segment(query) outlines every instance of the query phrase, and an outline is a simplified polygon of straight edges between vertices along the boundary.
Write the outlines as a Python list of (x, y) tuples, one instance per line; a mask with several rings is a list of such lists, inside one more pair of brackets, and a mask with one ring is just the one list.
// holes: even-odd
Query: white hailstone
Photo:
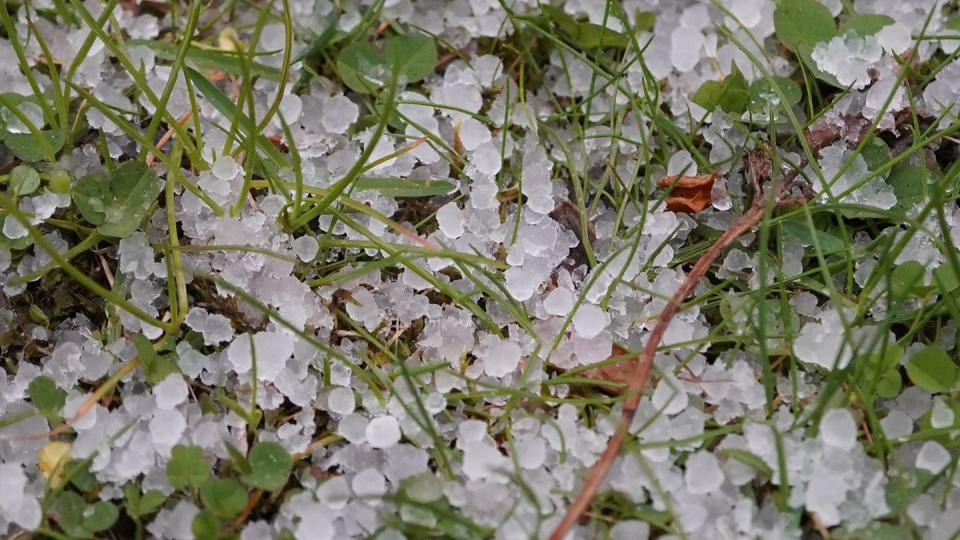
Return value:
[(816, 513), (825, 526), (833, 526), (840, 523), (839, 506), (846, 501), (849, 480), (842, 475), (838, 475), (825, 468), (819, 468), (813, 474), (808, 483), (805, 495), (804, 503), (808, 511)]
[(241, 374), (248, 372), (252, 366), (252, 358), (251, 354), (249, 334), (241, 334), (230, 344), (226, 351), (227, 358), (232, 365), (235, 372)]
[(876, 35), (880, 45), (883, 49), (894, 54), (901, 54), (907, 51), (911, 47), (912, 43), (910, 28), (900, 21), (884, 26)]
[(703, 33), (698, 30), (694, 30), (681, 26), (677, 26), (673, 31), (670, 37), (671, 43), (670, 58), (674, 68), (679, 72), (684, 73), (692, 70), (699, 62), (701, 58), (701, 49), (705, 40)]
[(533, 470), (539, 468), (544, 464), (546, 457), (546, 445), (544, 439), (537, 437), (530, 437), (528, 438), (520, 439), (516, 444), (517, 459), (521, 468), (528, 470)]
[(932, 428), (945, 428), (953, 426), (955, 421), (955, 413), (946, 403), (940, 395), (933, 399), (933, 405), (931, 409), (930, 423)]
[(366, 441), (366, 429), (369, 423), (367, 418), (359, 414), (352, 413), (345, 416), (339, 423), (337, 429), (337, 433), (345, 438), (349, 442), (355, 444), (359, 444)]
[(685, 463), (684, 481), (688, 492), (695, 494), (705, 494), (718, 490), (724, 481), (724, 474), (717, 459), (712, 453), (705, 451), (698, 451), (690, 456)]
[(470, 480), (480, 480), (494, 477), (499, 472), (508, 468), (508, 460), (497, 449), (484, 444), (472, 444), (464, 448), (463, 471)]
[(468, 151), (472, 151), (480, 145), (491, 140), (491, 133), (483, 123), (471, 117), (463, 120), (459, 131), (460, 139), (464, 149)]
[(824, 314), (821, 322), (811, 322), (804, 325), (793, 344), (794, 353), (798, 359), (804, 362), (820, 366), (828, 370), (845, 368), (853, 358), (851, 347), (845, 345), (844, 330), (835, 311), (829, 311)]
[(667, 170), (667, 175), (676, 176), (676, 175), (695, 176), (698, 170), (697, 165), (689, 151), (685, 150), (680, 150), (672, 155), (668, 163)]
[(651, 398), (651, 402), (657, 410), (669, 416), (677, 414), (686, 409), (689, 404), (689, 396), (679, 384), (676, 377), (662, 378), (658, 383)]
[(564, 316), (568, 315), (574, 304), (574, 296), (571, 290), (565, 287), (558, 287), (550, 292), (544, 300), (543, 306), (546, 312), (551, 315), (558, 316)]
[(345, 507), (353, 494), (346, 479), (342, 476), (335, 476), (325, 481), (317, 490), (317, 496), (320, 501), (333, 510), (339, 510)]
[(159, 447), (170, 448), (178, 443), (186, 427), (186, 422), (182, 414), (177, 409), (167, 410), (160, 409), (156, 411), (149, 423), (149, 429), (152, 442)]
[(950, 452), (945, 449), (941, 444), (935, 441), (927, 441), (922, 446), (916, 457), (915, 468), (926, 470), (934, 474), (938, 473), (949, 464), (952, 458)]
[(294, 336), (285, 332), (260, 332), (254, 336), (254, 343), (256, 348), (257, 378), (262, 381), (272, 382), (286, 366), (287, 361), (293, 354), (295, 345)]
[(302, 513), (294, 531), (295, 540), (332, 540), (336, 532), (330, 518), (319, 511), (308, 511)]
[(824, 444), (840, 448), (846, 450), (852, 450), (856, 444), (857, 431), (857, 427), (853, 417), (847, 409), (838, 408), (829, 410), (821, 419), (819, 429), (819, 437)]
[(610, 530), (610, 540), (647, 540), (649, 537), (649, 525), (645, 522), (638, 520), (626, 520), (616, 523)]
[(211, 170), (212, 174), (221, 180), (228, 181), (237, 177), (241, 172), (241, 167), (231, 156), (225, 155), (216, 159)]
[(372, 468), (366, 468), (353, 477), (351, 484), (352, 490), (358, 497), (364, 498), (379, 497), (386, 493), (386, 480), (382, 473), (376, 469)]
[(335, 387), (329, 394), (327, 400), (328, 409), (336, 414), (345, 415), (352, 413), (355, 409), (355, 397), (354, 393), (351, 389), (342, 387)]
[(164, 410), (174, 409), (178, 405), (186, 400), (188, 396), (188, 387), (182, 376), (178, 374), (170, 374), (162, 381), (153, 387), (152, 391), (158, 408)]
[(443, 234), (450, 238), (456, 239), (463, 235), (464, 231), (464, 220), (463, 213), (455, 202), (449, 202), (437, 211), (436, 217), (439, 227)]
[[(42, 512), (39, 502), (35, 497), (28, 494), (26, 490), (28, 479), (21, 465), (14, 463), (0, 464), (0, 522), (12, 522), (25, 530), (31, 530), (39, 526), (42, 516)], [(6, 530), (6, 523), (1, 530)]]
[(505, 284), (506, 288), (513, 298), (519, 301), (525, 301), (531, 298), (539, 284), (535, 271), (529, 270), (522, 267), (511, 267), (504, 272)]
[(466, 420), (461, 422), (457, 427), (458, 431), (458, 445), (461, 447), (465, 447), (466, 443), (477, 442), (483, 439), (486, 433), (487, 428), (485, 423), (479, 420)]
[(584, 303), (580, 305), (573, 317), (573, 325), (577, 335), (583, 338), (588, 339), (595, 337), (607, 327), (609, 321), (606, 313), (598, 306)]
[(319, 243), (315, 237), (308, 235), (304, 235), (294, 240), (292, 246), (298, 258), (304, 262), (309, 262), (313, 260), (319, 251)]
[(12, 216), (8, 215), (4, 221), (2, 232), (5, 237), (12, 240), (21, 238), (27, 236), (29, 230), (21, 224), (21, 222)]
[[(34, 127), (42, 127), (45, 123), (42, 109), (36, 104), (28, 101), (24, 101), (16, 106), (20, 113), (28, 119)], [(30, 128), (16, 115), (10, 110), (5, 108), (0, 111), (0, 115), (6, 122), (5, 129), (12, 133), (31, 133)]]
[(354, 123), (358, 117), (359, 113), (359, 107), (350, 99), (342, 95), (338, 95), (325, 100), (321, 119), (322, 126), (327, 132), (335, 134), (342, 134), (346, 132), (350, 125)]
[(89, 394), (83, 394), (68, 397), (62, 410), (62, 417), (68, 419), (72, 419), (71, 427), (79, 431), (91, 429), (97, 423), (99, 411), (101, 408), (98, 404), (91, 408), (84, 414), (74, 419), (80, 409), (90, 396)]
[(398, 421), (394, 416), (386, 415), (372, 419), (366, 426), (365, 431), (365, 436), (366, 440), (371, 447), (381, 449), (391, 448), (399, 442), (401, 438), (401, 432)]
[(909, 415), (899, 410), (891, 410), (884, 418), (880, 420), (880, 424), (884, 432), (885, 436), (889, 439), (895, 439), (905, 437), (909, 435), (913, 432), (913, 421)]
[(351, 293), (351, 301), (346, 302), (345, 306), (348, 315), (353, 319), (362, 323), (369, 328), (375, 326), (381, 318), (381, 311), (372, 293), (368, 290), (362, 287), (357, 287)]
[(477, 168), (478, 171), (487, 176), (494, 176), (500, 171), (503, 161), (498, 147), (491, 141), (480, 144), (470, 156), (470, 163)]
[(490, 347), (487, 352), (481, 355), (483, 363), (484, 372), (491, 377), (502, 377), (514, 372), (519, 364), (522, 352), (520, 346), (516, 343), (509, 341), (499, 341)]
[(290, 125), (299, 119), (302, 109), (302, 102), (300, 97), (295, 94), (287, 94), (282, 97), (279, 108), (280, 113), (287, 124)]

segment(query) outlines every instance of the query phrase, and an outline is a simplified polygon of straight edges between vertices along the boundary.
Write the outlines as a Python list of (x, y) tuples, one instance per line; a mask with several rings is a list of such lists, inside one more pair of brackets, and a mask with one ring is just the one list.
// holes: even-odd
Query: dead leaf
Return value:
[(714, 182), (719, 175), (716, 171), (708, 175), (696, 176), (666, 176), (657, 181), (657, 187), (671, 189), (666, 199), (666, 205), (668, 210), (675, 212), (697, 213), (705, 209), (712, 201), (711, 193)]
[[(626, 356), (631, 352), (615, 344), (613, 344), (610, 357), (622, 357), (621, 361), (582, 371), (581, 375), (586, 378), (613, 382), (621, 385), (626, 388), (639, 362), (638, 356), (634, 355)], [(601, 388), (607, 392), (616, 395), (622, 394), (622, 389), (607, 386)]]

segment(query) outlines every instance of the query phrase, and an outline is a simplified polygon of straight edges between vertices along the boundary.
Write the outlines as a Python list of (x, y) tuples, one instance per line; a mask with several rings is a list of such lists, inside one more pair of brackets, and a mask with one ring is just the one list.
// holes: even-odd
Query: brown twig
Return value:
[[(588, 507), (617, 457), (640, 404), (642, 393), (649, 379), (653, 360), (661, 339), (681, 305), (720, 254), (738, 238), (758, 225), (764, 216), (767, 199), (761, 181), (769, 170), (767, 157), (760, 151), (754, 151), (746, 155), (746, 166), (754, 191), (754, 201), (750, 208), (728, 228), (698, 260), (662, 311), (656, 324), (651, 332), (626, 390), (624, 405), (616, 432), (610, 439), (602, 455), (590, 470), (576, 498), (550, 536), (550, 540), (562, 540)], [(800, 202), (805, 196), (791, 196), (798, 174), (787, 174), (776, 189), (773, 202), (775, 208)]]

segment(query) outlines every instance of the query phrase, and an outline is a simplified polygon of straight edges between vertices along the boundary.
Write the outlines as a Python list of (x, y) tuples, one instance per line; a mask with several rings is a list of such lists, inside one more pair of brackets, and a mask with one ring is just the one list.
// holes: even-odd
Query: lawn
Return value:
[(955, 539), (960, 537), (960, 206), (960, 5), (953, 1), (779, 0), (569, 0), (0, 0), (0, 537), (15, 539), (484, 539)]

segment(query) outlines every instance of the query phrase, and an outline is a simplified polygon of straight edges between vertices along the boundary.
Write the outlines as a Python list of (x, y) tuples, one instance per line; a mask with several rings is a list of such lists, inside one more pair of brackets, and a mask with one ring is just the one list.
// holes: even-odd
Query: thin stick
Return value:
[[(653, 360), (662, 337), (685, 299), (693, 290), (697, 283), (725, 249), (731, 245), (738, 237), (754, 228), (763, 219), (765, 199), (758, 172), (752, 157), (748, 155), (747, 164), (755, 191), (754, 201), (750, 209), (733, 223), (698, 260), (662, 311), (649, 337), (625, 392), (626, 397), (617, 430), (608, 442), (603, 454), (590, 470), (574, 502), (568, 507), (567, 512), (550, 536), (550, 540), (562, 540), (583, 514), (591, 502), (617, 457), (640, 404), (642, 393), (649, 379)], [(796, 176), (790, 175), (780, 186), (775, 202), (775, 207), (798, 202), (793, 199), (785, 199), (784, 195), (788, 193)]]
[[(174, 128), (171, 126), (159, 140), (156, 145), (157, 150), (162, 150), (162, 147), (171, 139), (174, 134)], [(192, 117), (192, 112), (188, 111), (177, 120), (177, 124), (182, 126)], [(155, 154), (151, 152), (145, 161), (148, 166), (152, 166), (157, 158)]]

